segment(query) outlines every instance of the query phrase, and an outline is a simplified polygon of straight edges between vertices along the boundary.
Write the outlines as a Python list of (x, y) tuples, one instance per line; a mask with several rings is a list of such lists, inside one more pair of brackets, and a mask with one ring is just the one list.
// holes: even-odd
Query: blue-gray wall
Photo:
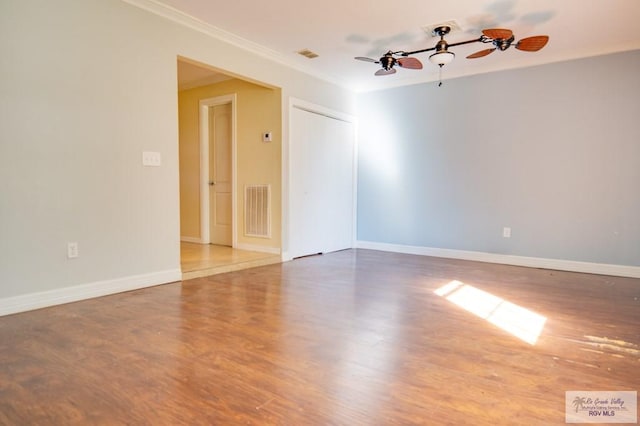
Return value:
[[(358, 99), (359, 119), (358, 240), (371, 242), (633, 266), (640, 266), (640, 51), (624, 53), (443, 81), (443, 87), (431, 83), (361, 94)], [(502, 238), (502, 227), (512, 227), (512, 238)], [(501, 60), (497, 56), (480, 60)]]

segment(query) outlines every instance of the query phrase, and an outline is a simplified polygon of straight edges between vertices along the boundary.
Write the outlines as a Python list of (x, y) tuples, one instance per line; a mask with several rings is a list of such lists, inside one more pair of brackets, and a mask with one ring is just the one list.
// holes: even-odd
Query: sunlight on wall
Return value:
[(373, 169), (385, 180), (396, 182), (399, 172), (398, 168), (397, 139), (397, 129), (387, 116), (383, 114), (376, 114), (375, 118), (369, 122), (360, 124), (361, 129), (370, 126), (375, 132), (375, 137), (365, 137), (364, 141), (360, 143), (359, 149), (362, 156), (362, 160), (370, 164)]
[(454, 280), (436, 290), (435, 294), (445, 298), (451, 302), (515, 336), (527, 343), (534, 345), (542, 332), (547, 318), (489, 293), (458, 281)]

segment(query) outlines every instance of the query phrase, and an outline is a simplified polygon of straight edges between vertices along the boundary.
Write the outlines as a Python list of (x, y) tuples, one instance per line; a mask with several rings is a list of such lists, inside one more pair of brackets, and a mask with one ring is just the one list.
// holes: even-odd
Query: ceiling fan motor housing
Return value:
[(493, 40), (493, 44), (501, 51), (504, 51), (510, 47), (512, 43), (515, 39), (516, 38), (512, 35), (510, 38), (506, 39), (497, 39)]
[(396, 59), (389, 55), (384, 55), (380, 60), (380, 62), (383, 68), (388, 71), (392, 69), (396, 62)]
[(447, 51), (448, 45), (448, 43), (443, 39), (442, 39), (438, 41), (436, 45), (436, 53), (440, 52)]

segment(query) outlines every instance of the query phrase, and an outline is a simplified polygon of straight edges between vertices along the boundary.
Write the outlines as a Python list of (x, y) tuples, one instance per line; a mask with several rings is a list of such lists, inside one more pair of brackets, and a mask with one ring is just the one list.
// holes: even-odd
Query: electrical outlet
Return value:
[(503, 237), (506, 238), (510, 238), (511, 236), (511, 228), (509, 227), (504, 227), (503, 230)]
[(67, 256), (69, 259), (76, 258), (79, 256), (78, 243), (76, 242), (69, 242), (67, 246)]
[(150, 166), (157, 167), (161, 166), (161, 154), (158, 152), (152, 152), (146, 151), (142, 153), (142, 160), (143, 166)]

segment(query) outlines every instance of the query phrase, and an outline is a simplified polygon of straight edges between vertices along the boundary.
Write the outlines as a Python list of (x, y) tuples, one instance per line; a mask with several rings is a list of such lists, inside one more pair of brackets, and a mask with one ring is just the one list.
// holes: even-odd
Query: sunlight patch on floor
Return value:
[(547, 318), (534, 312), (470, 285), (454, 280), (434, 291), (438, 295), (445, 298), (456, 305), (470, 312), (522, 340), (532, 345), (536, 343), (545, 325)]
[(638, 345), (633, 343), (618, 339), (611, 339), (604, 337), (585, 335), (585, 341), (573, 340), (575, 342), (593, 347), (593, 351), (597, 350), (598, 352), (603, 353), (608, 352), (606, 353), (617, 352), (619, 354), (611, 354), (614, 356), (624, 356), (620, 354), (624, 354), (634, 356), (640, 356), (640, 350)]

